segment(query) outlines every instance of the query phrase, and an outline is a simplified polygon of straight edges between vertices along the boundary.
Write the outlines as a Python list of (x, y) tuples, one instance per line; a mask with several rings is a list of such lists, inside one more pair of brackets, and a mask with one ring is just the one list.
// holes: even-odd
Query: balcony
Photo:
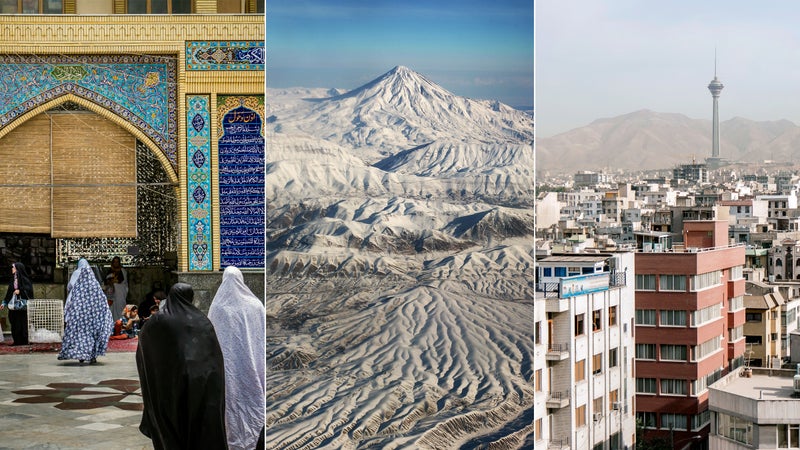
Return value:
[(548, 347), (546, 354), (546, 360), (551, 361), (561, 361), (569, 358), (570, 354), (570, 347), (569, 343), (557, 344), (559, 343), (550, 343)]
[(570, 442), (569, 438), (558, 438), (554, 439), (550, 439), (547, 446), (548, 450), (555, 450), (570, 449)]
[(567, 390), (558, 392), (550, 392), (546, 403), (546, 407), (549, 408), (560, 409), (568, 406), (570, 402), (570, 391), (568, 388)]

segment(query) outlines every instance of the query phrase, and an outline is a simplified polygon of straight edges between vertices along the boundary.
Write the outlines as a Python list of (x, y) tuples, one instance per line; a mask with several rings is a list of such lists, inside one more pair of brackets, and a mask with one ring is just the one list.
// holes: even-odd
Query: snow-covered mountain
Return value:
[(408, 68), (399, 66), (353, 91), (322, 88), (268, 89), (266, 193), (267, 197), (267, 306), (269, 319), (267, 448), (472, 448), (492, 443), (500, 448), (521, 448), (532, 442), (533, 375), (532, 371), (533, 171), (533, 116), (493, 101), (473, 100), (454, 95)]

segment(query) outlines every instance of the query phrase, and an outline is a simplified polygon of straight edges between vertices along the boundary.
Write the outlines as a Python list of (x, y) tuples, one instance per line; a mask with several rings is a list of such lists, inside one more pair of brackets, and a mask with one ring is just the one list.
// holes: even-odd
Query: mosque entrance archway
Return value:
[[(6, 267), (10, 262), (20, 261), (29, 266), (39, 265), (65, 267), (82, 257), (97, 261), (107, 261), (118, 255), (130, 266), (173, 266), (176, 259), (178, 243), (178, 187), (175, 174), (165, 167), (164, 158), (121, 125), (77, 103), (67, 101), (26, 119), (0, 139), (0, 238), (16, 244), (0, 248), (0, 267)], [(53, 270), (31, 268), (45, 278)]]

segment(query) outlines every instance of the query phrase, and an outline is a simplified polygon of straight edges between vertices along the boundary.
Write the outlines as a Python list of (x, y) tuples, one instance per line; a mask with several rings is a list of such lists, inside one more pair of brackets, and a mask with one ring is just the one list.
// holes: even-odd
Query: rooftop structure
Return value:
[(709, 387), (708, 402), (712, 423), (709, 445), (710, 450), (735, 449), (761, 449), (794, 448), (800, 447), (800, 400), (796, 391), (795, 370), (775, 369), (755, 369), (733, 371)]

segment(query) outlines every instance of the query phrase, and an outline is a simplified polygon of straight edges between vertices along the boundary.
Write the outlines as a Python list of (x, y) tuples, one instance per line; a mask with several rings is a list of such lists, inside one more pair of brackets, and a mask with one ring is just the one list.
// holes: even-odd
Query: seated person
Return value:
[(155, 304), (149, 308), (149, 313), (147, 317), (144, 317), (140, 319), (141, 324), (140, 328), (144, 326), (146, 324), (150, 317), (159, 312), (159, 305)]
[(125, 306), (122, 317), (115, 322), (114, 330), (114, 334), (112, 335), (112, 339), (124, 339), (136, 337), (138, 335), (140, 319), (137, 313), (139, 308), (135, 305), (130, 304)]
[(139, 316), (143, 321), (147, 319), (153, 306), (159, 306), (161, 301), (165, 299), (166, 295), (163, 290), (156, 290), (149, 293), (147, 297), (139, 305)]

